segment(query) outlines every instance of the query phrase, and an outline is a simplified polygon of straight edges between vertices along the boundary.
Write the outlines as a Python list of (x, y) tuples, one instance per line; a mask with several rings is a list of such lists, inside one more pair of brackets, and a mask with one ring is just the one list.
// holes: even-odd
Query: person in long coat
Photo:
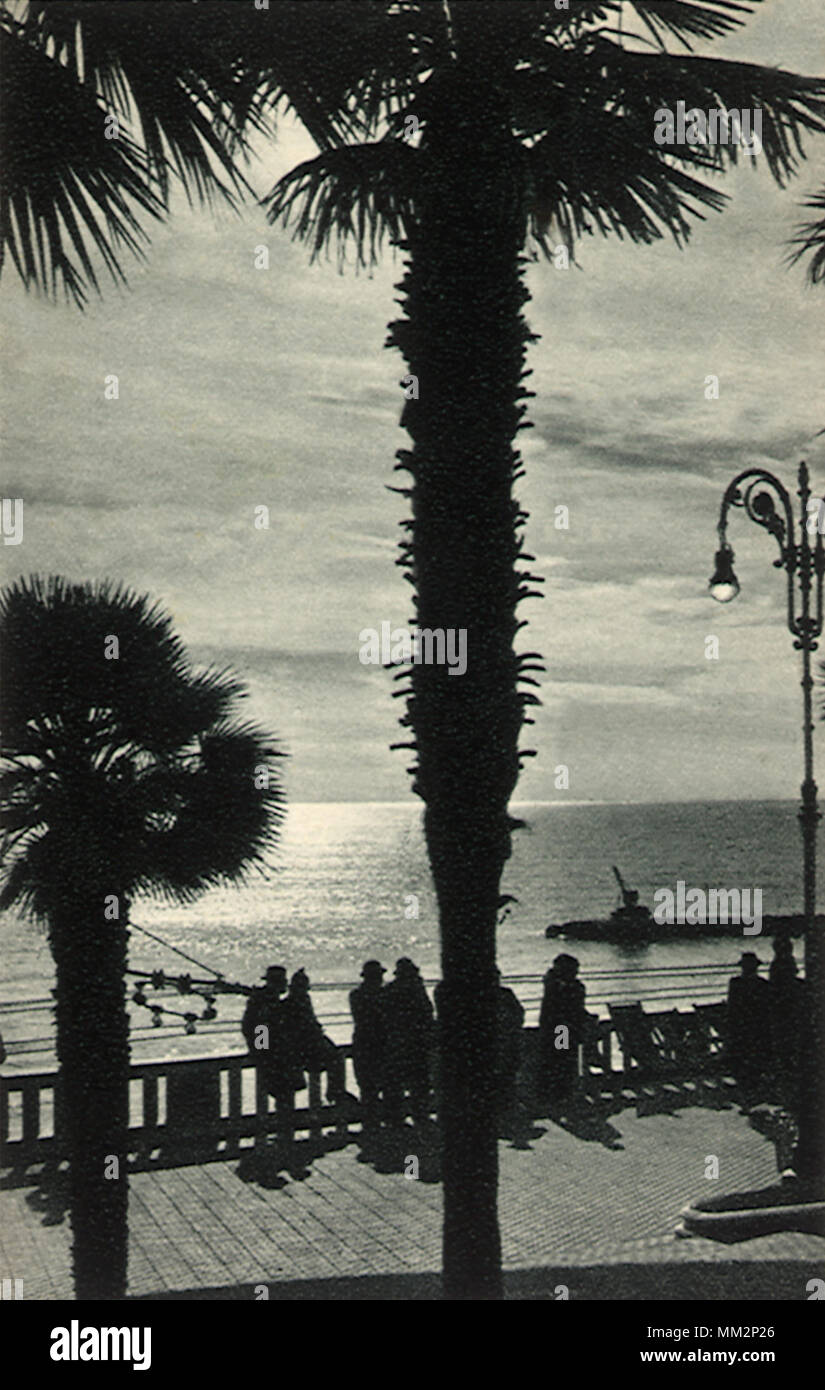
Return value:
[(305, 1083), (290, 1042), (285, 1018), (283, 997), (287, 988), (286, 970), (281, 966), (270, 966), (265, 973), (265, 983), (251, 990), (244, 1013), (241, 1026), (248, 1048), (266, 1092), (276, 1099), (279, 1131), (286, 1140), (292, 1136), (294, 1127), (294, 1095)]
[(397, 960), (393, 980), (382, 989), (382, 1004), (386, 1035), (386, 1064), (384, 1092), (390, 1123), (401, 1124), (404, 1118), (404, 1095), (408, 1093), (413, 1118), (417, 1124), (427, 1119), (430, 1111), (430, 1056), (433, 1040), (433, 1009), (417, 966), (407, 957)]
[(770, 1040), (770, 986), (759, 975), (759, 957), (753, 952), (744, 952), (740, 958), (740, 975), (730, 979), (727, 1000), (728, 1060), (733, 1075), (743, 1089), (746, 1101), (750, 1099), (753, 1091), (768, 1069)]
[(557, 956), (544, 978), (544, 989), (539, 1021), (540, 1088), (549, 1104), (555, 1104), (569, 1100), (574, 1093), (578, 1072), (578, 1046), (584, 1041), (587, 1025), (585, 1003), (586, 993), (584, 985), (576, 978), (580, 962), (571, 955), (564, 953)]
[(291, 978), (287, 997), (282, 1006), (287, 1047), (301, 1069), (327, 1073), (326, 1097), (327, 1103), (334, 1104), (346, 1099), (344, 1056), (336, 1045), (325, 1033), (315, 1014), (310, 995), (310, 981), (306, 971), (300, 968)]
[(365, 1130), (376, 1128), (380, 1121), (380, 1101), (384, 1080), (386, 1056), (386, 1023), (382, 996), (384, 969), (378, 960), (367, 960), (361, 970), (362, 983), (350, 992), (349, 999), (353, 1022), (351, 1055), (362, 1102)]

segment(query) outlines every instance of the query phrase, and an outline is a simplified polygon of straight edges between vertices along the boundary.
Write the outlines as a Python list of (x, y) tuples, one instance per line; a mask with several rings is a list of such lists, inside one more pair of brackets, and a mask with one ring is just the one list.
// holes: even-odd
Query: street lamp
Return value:
[(726, 544), (722, 544), (716, 554), (714, 573), (709, 582), (710, 593), (717, 602), (728, 603), (737, 596), (740, 591), (740, 587), (733, 568), (734, 551)]
[[(822, 945), (816, 922), (816, 830), (820, 815), (817, 806), (817, 789), (813, 773), (813, 740), (811, 654), (816, 651), (823, 624), (823, 576), (825, 568), (822, 528), (825, 506), (818, 498), (813, 512), (810, 507), (809, 473), (805, 462), (800, 463), (798, 473), (800, 508), (800, 538), (797, 542), (793, 504), (790, 494), (777, 477), (762, 468), (746, 469), (731, 482), (723, 497), (718, 526), (719, 544), (709, 585), (710, 595), (720, 602), (730, 602), (740, 592), (733, 566), (734, 553), (727, 540), (728, 511), (732, 507), (742, 507), (751, 519), (769, 531), (777, 541), (780, 555), (773, 565), (787, 572), (787, 625), (794, 639), (794, 648), (802, 652), (804, 775), (799, 816), (803, 842), (805, 972), (810, 1012), (811, 1037), (807, 1040), (811, 1055), (810, 1119), (816, 1133), (802, 1134), (807, 1115), (800, 1114), (800, 1157), (805, 1168), (822, 1160), (822, 1118), (816, 1116), (816, 1106), (821, 1104), (818, 1081), (822, 1074), (822, 1051), (825, 1040), (825, 977)], [(812, 549), (809, 535), (816, 530), (816, 544)]]

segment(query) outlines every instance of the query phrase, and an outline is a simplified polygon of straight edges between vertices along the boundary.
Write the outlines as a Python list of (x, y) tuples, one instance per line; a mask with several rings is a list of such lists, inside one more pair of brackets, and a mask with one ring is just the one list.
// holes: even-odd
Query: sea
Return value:
[[(498, 935), (499, 967), (526, 1007), (528, 1024), (535, 1021), (541, 994), (541, 978), (556, 954), (565, 949), (577, 956), (590, 1008), (603, 1013), (608, 1002), (639, 1000), (652, 1009), (722, 998), (741, 951), (754, 949), (764, 963), (771, 959), (771, 939), (754, 935), (707, 937), (647, 945), (545, 939), (545, 926), (570, 920), (607, 917), (619, 900), (612, 864), (649, 906), (657, 889), (671, 888), (761, 889), (763, 914), (802, 911), (802, 849), (795, 802), (715, 801), (665, 804), (525, 803), (510, 808), (527, 826), (516, 834), (501, 890), (515, 899), (503, 912)], [(270, 963), (308, 970), (317, 1014), (336, 1042), (349, 1040), (348, 990), (357, 982), (363, 960), (376, 957), (391, 971), (398, 956), (413, 957), (430, 985), (439, 978), (438, 921), (422, 828), (422, 805), (411, 803), (303, 803), (290, 806), (279, 845), (266, 871), (239, 887), (211, 891), (194, 905), (183, 907), (147, 899), (135, 901), (130, 912), (129, 969), (254, 985)], [(48, 1069), (54, 1063), (52, 1005), (54, 971), (44, 929), (8, 912), (0, 918), (0, 1026), (8, 1054), (4, 1070)], [(224, 1054), (244, 1049), (239, 1027), (244, 998), (220, 994), (216, 999), (217, 1018), (187, 1033), (183, 1013), (203, 1013), (201, 996), (148, 988), (146, 999), (170, 1010), (155, 1027), (148, 1007), (131, 1004), (133, 1053), (137, 1059)]]

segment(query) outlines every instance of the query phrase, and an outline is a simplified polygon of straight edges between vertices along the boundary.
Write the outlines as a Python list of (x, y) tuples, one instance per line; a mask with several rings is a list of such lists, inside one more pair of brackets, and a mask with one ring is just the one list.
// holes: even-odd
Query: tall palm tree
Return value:
[[(408, 257), (401, 288), (404, 317), (389, 332), (416, 380), (401, 421), (413, 440), (397, 465), (411, 474), (411, 509), (399, 560), (414, 588), (419, 627), (467, 629), (470, 665), (462, 678), (448, 678), (445, 666), (414, 666), (408, 674), (406, 722), (417, 757), (413, 787), (424, 800), (427, 843), (439, 903), (443, 974), (444, 1288), (448, 1298), (501, 1296), (494, 1099), (489, 1086), (495, 1045), (495, 928), (500, 882), (514, 826), (508, 808), (523, 756), (517, 739), (533, 703), (537, 657), (514, 649), (519, 602), (536, 592), (520, 536), (525, 517), (512, 493), (521, 468), (514, 437), (525, 425), (525, 253), (532, 239), (547, 253), (596, 229), (647, 244), (668, 233), (684, 245), (693, 219), (723, 207), (726, 198), (705, 179), (723, 172), (743, 155), (735, 145), (657, 145), (655, 113), (683, 99), (689, 108), (762, 109), (762, 157), (779, 184), (796, 171), (803, 133), (825, 129), (825, 84), (771, 68), (695, 56), (689, 45), (732, 32), (759, 0), (578, 0), (566, 11), (550, 0), (351, 1), (342, 4), (296, 6), (271, 2), (271, 26), (222, 31), (220, 51), (236, 87), (221, 94), (241, 125), (260, 124), (284, 100), (293, 106), (321, 151), (281, 180), (267, 201), (271, 220), (290, 220), (316, 253), (353, 242), (362, 263), (375, 259), (386, 236)], [(222, 11), (256, 13), (252, 7), (198, 6), (206, 35), (216, 36)], [(55, 5), (34, 6), (46, 26)], [(626, 15), (636, 20), (637, 38), (621, 26)]]
[[(374, 132), (387, 120), (390, 130), (370, 142), (327, 151), (283, 178), (269, 199), (270, 216), (293, 222), (316, 254), (351, 239), (368, 260), (386, 235), (407, 253), (407, 269), (400, 287), (405, 317), (391, 326), (390, 343), (401, 350), (417, 386), (401, 417), (413, 447), (399, 452), (399, 466), (413, 477), (400, 561), (415, 590), (415, 622), (422, 628), (466, 628), (468, 635), (468, 672), (458, 680), (443, 666), (415, 665), (409, 673), (407, 723), (413, 734), (415, 790), (424, 798), (426, 835), (440, 909), (443, 991), (444, 1277), (448, 1297), (499, 1297), (500, 1249), (496, 1213), (497, 1155), (492, 1057), (495, 1044), (495, 930), (500, 878), (510, 851), (509, 802), (519, 774), (519, 730), (535, 700), (536, 654), (515, 652), (518, 604), (538, 591), (519, 534), (526, 518), (512, 495), (521, 462), (513, 440), (525, 423), (525, 252), (530, 236), (548, 253), (559, 239), (569, 248), (592, 227), (647, 244), (667, 232), (683, 245), (693, 216), (723, 207), (723, 195), (696, 176), (722, 171), (742, 154), (735, 146), (662, 147), (654, 142), (655, 112), (682, 98), (688, 107), (762, 108), (763, 155), (778, 183), (793, 172), (802, 131), (823, 129), (823, 83), (745, 64), (671, 55), (664, 50), (663, 36), (712, 38), (734, 27), (746, 7), (727, 3), (637, 4), (631, 7), (657, 40), (654, 51), (626, 44), (615, 30), (619, 4), (577, 4), (566, 14), (550, 4), (454, 4), (397, 6), (420, 70), (399, 91), (398, 73), (364, 106)], [(416, 143), (397, 138), (417, 123), (421, 137)]]
[(119, 1298), (126, 1292), (128, 1240), (127, 1203), (129, 1029), (125, 1000), (129, 905), (140, 892), (188, 903), (212, 885), (237, 881), (262, 859), (277, 836), (282, 799), (274, 766), (265, 778), (259, 772), (277, 754), (261, 731), (235, 717), (242, 686), (227, 671), (194, 672), (167, 615), (145, 598), (113, 584), (72, 584), (57, 576), (16, 581), (0, 594), (0, 636), (4, 659), (0, 679), (0, 815), (4, 854), (0, 908), (16, 906), (45, 923), (56, 968), (56, 1020), (61, 1112), (68, 1148), (76, 1298)]

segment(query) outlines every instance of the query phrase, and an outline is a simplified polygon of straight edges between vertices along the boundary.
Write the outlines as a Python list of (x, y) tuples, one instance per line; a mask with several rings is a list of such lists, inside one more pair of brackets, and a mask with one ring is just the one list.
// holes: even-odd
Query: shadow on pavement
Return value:
[[(562, 1301), (566, 1293), (571, 1301), (662, 1301), (755, 1300), (805, 1301), (809, 1298), (806, 1283), (820, 1272), (820, 1261), (789, 1260), (745, 1262), (715, 1261), (603, 1265), (525, 1269), (505, 1272), (505, 1299), (512, 1301), (523, 1300)], [(440, 1277), (436, 1272), (423, 1274), (370, 1275), (324, 1279), (283, 1281), (266, 1285), (270, 1301), (381, 1301), (392, 1300), (441, 1301)], [(146, 1296), (130, 1301), (220, 1300), (257, 1301), (261, 1285), (250, 1284), (191, 1289)]]

